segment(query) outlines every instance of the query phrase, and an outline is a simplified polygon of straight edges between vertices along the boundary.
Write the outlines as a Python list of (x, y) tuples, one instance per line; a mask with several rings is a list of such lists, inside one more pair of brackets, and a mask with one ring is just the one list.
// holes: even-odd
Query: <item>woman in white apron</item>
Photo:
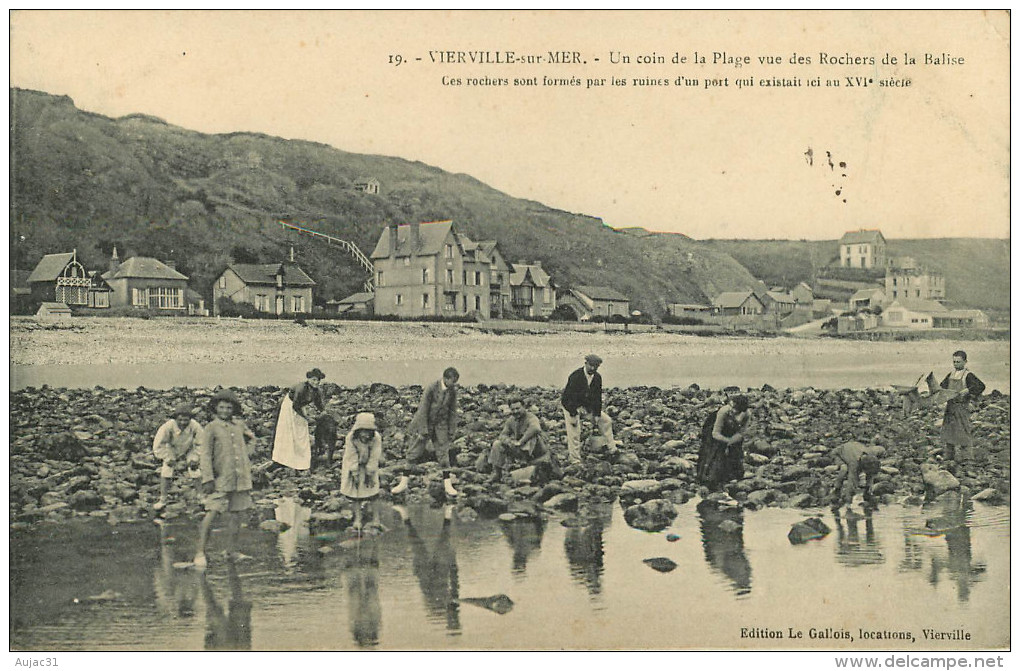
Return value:
[(309, 470), (311, 463), (311, 440), (307, 418), (306, 409), (313, 402), (320, 412), (325, 408), (319, 386), (325, 377), (321, 370), (315, 368), (306, 373), (306, 380), (289, 389), (282, 400), (275, 434), (272, 458), (274, 462), (298, 470)]

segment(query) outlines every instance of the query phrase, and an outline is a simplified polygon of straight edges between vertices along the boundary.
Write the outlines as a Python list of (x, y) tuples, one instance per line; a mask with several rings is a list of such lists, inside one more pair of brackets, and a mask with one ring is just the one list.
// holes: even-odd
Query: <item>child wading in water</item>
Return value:
[(193, 411), (190, 405), (182, 404), (175, 408), (172, 417), (159, 427), (153, 442), (153, 455), (162, 461), (160, 472), (160, 498), (152, 508), (157, 512), (166, 507), (169, 487), (174, 474), (174, 465), (186, 455), (190, 459), (192, 451), (200, 448), (203, 436), (203, 428), (193, 417)]
[(353, 529), (358, 533), (363, 529), (362, 516), (364, 503), (373, 498), (380, 492), (379, 467), (382, 451), (381, 436), (377, 428), (375, 417), (372, 413), (363, 412), (357, 414), (354, 425), (346, 437), (341, 470), (341, 493), (351, 499), (354, 505), (354, 516)]
[(206, 426), (200, 459), (203, 491), (207, 513), (201, 524), (197, 550), (194, 562), (196, 568), (203, 569), (207, 563), (205, 549), (210, 528), (218, 513), (228, 513), (228, 540), (229, 556), (237, 556), (236, 547), (242, 512), (252, 508), (250, 452), (246, 439), (254, 440), (255, 436), (239, 417), (241, 410), (240, 403), (232, 391), (225, 389), (215, 393), (210, 402), (210, 410), (215, 418)]

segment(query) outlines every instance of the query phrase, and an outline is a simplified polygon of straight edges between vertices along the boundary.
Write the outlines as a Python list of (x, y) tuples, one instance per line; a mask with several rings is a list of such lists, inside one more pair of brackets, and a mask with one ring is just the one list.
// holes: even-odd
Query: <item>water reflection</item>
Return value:
[[(751, 592), (751, 567), (744, 550), (743, 531), (743, 510), (739, 508), (720, 507), (710, 501), (701, 501), (696, 507), (699, 517), (702, 540), (706, 561), (715, 572), (720, 573), (731, 583), (731, 587), (739, 597)], [(735, 529), (732, 524), (726, 524), (727, 520), (738, 525)]]
[(405, 518), (405, 524), (413, 554), (413, 570), (418, 581), (425, 602), (427, 619), (439, 622), (445, 621), (445, 625), (450, 635), (459, 635), (461, 627), (459, 616), (459, 585), (457, 561), (452, 532), (452, 506), (446, 506), (441, 530), (431, 552), (409, 517)]
[(568, 527), (564, 539), (564, 547), (571, 576), (577, 582), (585, 586), (590, 596), (600, 595), (602, 588), (601, 583), (604, 570), (604, 545), (603, 532), (610, 526), (612, 515), (611, 504), (594, 508), (587, 517), (578, 518), (579, 525)]
[(285, 571), (289, 572), (294, 569), (300, 556), (299, 548), (310, 549), (310, 537), (308, 525), (311, 512), (309, 508), (300, 505), (294, 498), (282, 498), (277, 503), (275, 510), (275, 519), (290, 528), (279, 533), (277, 542)]
[[(868, 508), (863, 516), (849, 509), (841, 516), (839, 509), (833, 511), (836, 527), (836, 560), (842, 565), (851, 567), (880, 564), (885, 561), (875, 530), (872, 511)], [(864, 538), (860, 537), (860, 526), (863, 521), (864, 528)]]
[(374, 537), (363, 537), (347, 557), (345, 567), (347, 590), (349, 626), (355, 643), (360, 647), (376, 647), (379, 642), (382, 611), (379, 596), (379, 543)]
[(235, 562), (229, 559), (227, 565), (230, 596), (227, 613), (223, 612), (208, 581), (207, 572), (202, 572), (200, 578), (202, 590), (206, 606), (206, 625), (205, 646), (206, 650), (250, 650), (252, 641), (251, 622), (252, 603), (244, 598), (240, 579), (237, 573)]
[(969, 518), (974, 509), (971, 500), (958, 496), (924, 505), (921, 510), (926, 519), (924, 535), (933, 536), (944, 536), (948, 553), (932, 555), (928, 582), (934, 586), (938, 585), (943, 572), (947, 572), (956, 585), (957, 597), (960, 602), (966, 602), (970, 599), (971, 585), (982, 580), (987, 567), (983, 562), (975, 562), (972, 557), (971, 533)]
[(503, 533), (513, 552), (512, 563), (512, 570), (514, 574), (523, 575), (526, 569), (529, 556), (540, 549), (541, 544), (546, 524), (545, 520), (538, 518), (536, 519), (518, 519), (500, 524)]
[(174, 540), (166, 526), (160, 524), (160, 561), (155, 570), (153, 580), (156, 604), (158, 612), (165, 617), (176, 619), (193, 617), (195, 613), (194, 603), (197, 597), (198, 587), (195, 574), (191, 571), (184, 571), (174, 568)]

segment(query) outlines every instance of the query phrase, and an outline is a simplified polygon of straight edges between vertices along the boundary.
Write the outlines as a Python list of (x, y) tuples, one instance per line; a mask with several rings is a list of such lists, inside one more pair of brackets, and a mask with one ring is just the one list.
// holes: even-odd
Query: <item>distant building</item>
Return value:
[(941, 300), (946, 299), (945, 280), (942, 274), (915, 266), (911, 268), (888, 268), (885, 279), (885, 293), (888, 300), (904, 299)]
[(36, 317), (57, 318), (68, 318), (72, 316), (72, 312), (66, 304), (58, 302), (43, 302), (36, 313)]
[(373, 311), (374, 294), (369, 292), (359, 292), (340, 300), (333, 299), (326, 303), (327, 310), (339, 314), (358, 314), (371, 315)]
[(230, 264), (215, 281), (213, 287), (213, 313), (218, 316), (220, 299), (225, 297), (237, 303), (251, 304), (260, 312), (279, 315), (287, 313), (298, 314), (309, 313), (312, 307), (314, 282), (295, 262), (264, 264)]
[(855, 268), (868, 269), (885, 267), (887, 260), (887, 247), (885, 239), (879, 230), (862, 230), (846, 232), (839, 241), (839, 250), (840, 266), (846, 268)]
[(867, 313), (861, 313), (856, 315), (841, 315), (837, 317), (837, 334), (843, 334), (853, 332), (869, 330), (877, 328), (880, 322), (878, 315)]
[(511, 294), (511, 306), (514, 313), (523, 317), (548, 317), (557, 308), (556, 286), (547, 272), (543, 269), (540, 260), (528, 265), (524, 260), (513, 263), (509, 278), (509, 282)]
[(376, 178), (359, 178), (354, 184), (355, 188), (368, 194), (379, 194), (381, 184)]
[(209, 311), (205, 306), (204, 298), (195, 290), (188, 288), (185, 292), (185, 297), (187, 314), (191, 316), (209, 316)]
[(383, 229), (371, 257), (375, 273), (375, 314), (409, 317), (428, 316), (462, 316), (471, 314), (490, 315), (490, 290), (491, 262), (485, 251), (458, 230), (451, 220), (435, 222), (390, 225)]
[(150, 257), (131, 257), (120, 263), (114, 250), (109, 270), (100, 276), (111, 289), (109, 302), (111, 307), (130, 307), (183, 312), (187, 309), (185, 295), (188, 277), (175, 270), (173, 262), (162, 262)]
[(833, 310), (832, 305), (832, 301), (828, 299), (820, 299), (816, 298), (811, 303), (812, 316), (816, 319), (820, 319), (831, 315)]
[(980, 310), (972, 309), (961, 309), (957, 310), (950, 310), (944, 313), (937, 312), (932, 315), (933, 324), (934, 328), (975, 328), (980, 329), (989, 328), (990, 321), (986, 314)]
[(87, 302), (88, 307), (101, 309), (110, 308), (113, 291), (112, 287), (106, 282), (98, 271), (88, 271), (88, 275), (90, 279)]
[(798, 305), (811, 305), (814, 298), (814, 294), (812, 288), (804, 282), (801, 282), (788, 293), (790, 294)]
[(484, 240), (476, 244), (489, 259), (490, 265), (489, 288), (490, 292), (490, 316), (496, 318), (502, 318), (512, 311), (512, 294), (510, 281), (511, 267), (497, 247), (497, 240)]
[(934, 327), (935, 316), (947, 314), (949, 310), (935, 301), (915, 299), (896, 299), (885, 308), (881, 316), (881, 323), (882, 327), (912, 329), (930, 329)]
[(718, 295), (714, 301), (714, 305), (719, 315), (761, 315), (765, 313), (765, 307), (762, 301), (757, 297), (753, 291), (747, 290), (746, 291), (724, 292)]
[(615, 316), (630, 318), (630, 301), (628, 297), (620, 292), (609, 287), (582, 285), (571, 289), (561, 297), (560, 304), (567, 306), (574, 310), (580, 320), (587, 320), (597, 317), (609, 318)]
[(712, 316), (715, 312), (715, 308), (711, 305), (697, 304), (691, 304), (671, 303), (666, 306), (666, 313), (672, 317), (681, 318), (703, 318)]
[(885, 293), (881, 288), (877, 288), (859, 290), (852, 295), (849, 302), (849, 306), (852, 311), (864, 308), (872, 308), (881, 306), (885, 301)]
[(26, 280), (33, 300), (41, 302), (53, 302), (71, 306), (87, 306), (89, 289), (92, 282), (84, 268), (77, 258), (76, 249), (70, 253), (47, 254), (42, 258)]

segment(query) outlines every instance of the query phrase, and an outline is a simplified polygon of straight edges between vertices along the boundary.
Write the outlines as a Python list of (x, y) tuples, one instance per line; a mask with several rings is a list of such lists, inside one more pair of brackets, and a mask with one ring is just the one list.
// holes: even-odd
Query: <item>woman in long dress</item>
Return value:
[(321, 412), (324, 408), (323, 398), (319, 387), (325, 376), (317, 367), (306, 373), (306, 380), (293, 386), (282, 399), (276, 430), (272, 458), (274, 462), (298, 470), (308, 470), (311, 465), (311, 442), (307, 414), (308, 406), (314, 404)]
[(944, 460), (951, 469), (959, 468), (969, 457), (966, 453), (973, 442), (969, 408), (969, 401), (980, 397), (985, 389), (985, 384), (967, 369), (967, 356), (965, 351), (960, 350), (953, 353), (953, 362), (954, 370), (946, 376), (940, 384), (941, 388), (949, 391), (944, 414), (941, 432), (941, 438), (944, 445)]
[(743, 477), (743, 441), (749, 418), (747, 397), (740, 393), (729, 398), (727, 403), (706, 418), (702, 428), (702, 443), (699, 453), (697, 472), (698, 482), (717, 492), (726, 483)]

